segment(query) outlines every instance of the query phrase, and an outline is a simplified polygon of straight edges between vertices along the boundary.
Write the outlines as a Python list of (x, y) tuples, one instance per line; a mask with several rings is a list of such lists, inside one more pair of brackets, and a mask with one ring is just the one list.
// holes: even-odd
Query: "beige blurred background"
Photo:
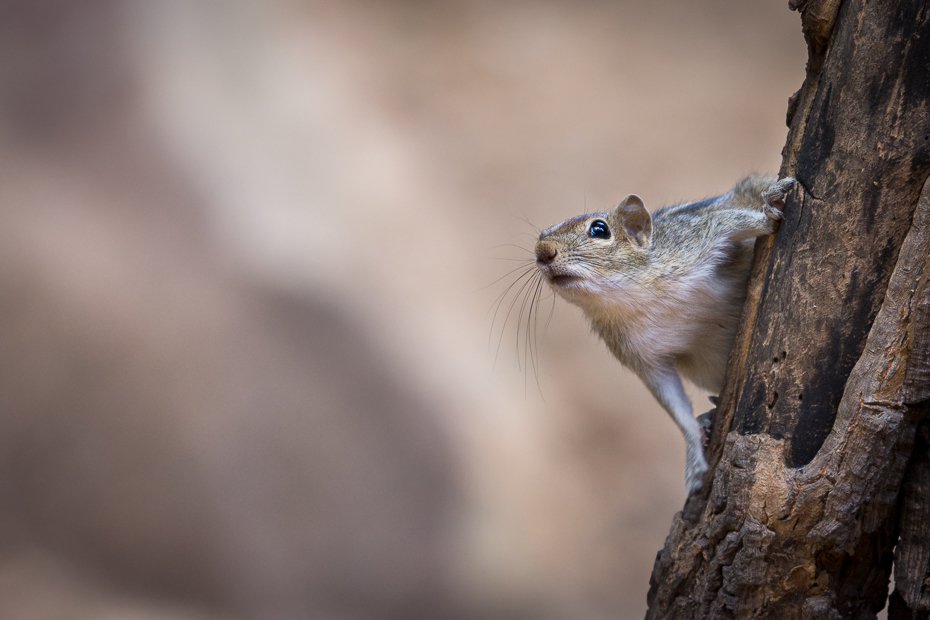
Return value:
[[(642, 617), (652, 562), (683, 499), (683, 442), (670, 420), (588, 331), (579, 312), (560, 301), (538, 346), (538, 379), (518, 368), (516, 309), (502, 335), (487, 311), (516, 274), (487, 287), (526, 257), (538, 228), (585, 211), (604, 210), (634, 191), (651, 207), (723, 192), (744, 173), (778, 171), (787, 99), (803, 79), (805, 54), (798, 18), (783, 2), (425, 1), (18, 0), (0, 2), (0, 619), (597, 619)], [(694, 393), (697, 412), (710, 408), (702, 394)]]

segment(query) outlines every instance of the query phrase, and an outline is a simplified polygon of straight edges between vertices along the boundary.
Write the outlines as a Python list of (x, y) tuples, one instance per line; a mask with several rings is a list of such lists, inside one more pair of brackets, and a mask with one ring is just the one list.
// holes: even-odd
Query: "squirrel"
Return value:
[(718, 395), (723, 385), (727, 360), (745, 300), (755, 238), (775, 232), (776, 222), (782, 218), (785, 198), (795, 179), (749, 176), (721, 196), (664, 207), (650, 215), (639, 196), (631, 194), (610, 212), (575, 216), (541, 232), (535, 246), (536, 267), (558, 295), (581, 308), (594, 330), (620, 362), (635, 372), (681, 430), (686, 444), (685, 482), (689, 494), (700, 488), (708, 467), (703, 452), (705, 437), (682, 385), (682, 377)]

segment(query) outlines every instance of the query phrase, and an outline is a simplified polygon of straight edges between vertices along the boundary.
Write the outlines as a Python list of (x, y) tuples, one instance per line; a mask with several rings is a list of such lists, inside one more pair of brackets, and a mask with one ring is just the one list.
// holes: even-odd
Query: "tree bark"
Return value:
[(758, 241), (747, 301), (706, 451), (711, 467), (702, 490), (692, 495), (675, 518), (664, 548), (659, 552), (650, 582), (648, 618), (872, 618), (885, 606), (893, 561), (896, 581), (888, 618), (927, 618), (930, 611), (930, 425), (930, 134), (930, 7), (925, 0), (792, 0), (791, 7), (800, 11), (809, 54), (805, 83), (789, 101), (789, 131), (780, 174), (797, 178), (778, 235)]

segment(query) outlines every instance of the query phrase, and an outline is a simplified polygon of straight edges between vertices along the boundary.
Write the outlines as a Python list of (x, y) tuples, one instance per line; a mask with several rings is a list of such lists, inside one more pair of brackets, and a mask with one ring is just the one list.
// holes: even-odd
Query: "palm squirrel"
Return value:
[(785, 196), (795, 179), (749, 176), (726, 193), (713, 198), (661, 208), (650, 216), (639, 196), (630, 195), (610, 212), (577, 216), (542, 231), (535, 246), (536, 267), (558, 295), (581, 308), (596, 332), (619, 361), (635, 372), (679, 427), (686, 441), (686, 483), (689, 493), (700, 488), (707, 465), (703, 453), (704, 437), (682, 385), (681, 376), (718, 395), (722, 387), (727, 360), (744, 302), (755, 237), (773, 233), (776, 220), (781, 220)]

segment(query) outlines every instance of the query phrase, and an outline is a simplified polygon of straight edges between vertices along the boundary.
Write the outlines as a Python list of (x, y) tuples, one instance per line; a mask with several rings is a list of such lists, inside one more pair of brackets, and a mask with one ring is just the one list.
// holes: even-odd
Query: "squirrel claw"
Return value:
[(778, 181), (762, 194), (764, 202), (763, 210), (766, 215), (774, 220), (780, 220), (784, 217), (783, 212), (785, 205), (785, 198), (789, 190), (795, 183), (794, 177), (787, 177)]
[(773, 220), (780, 220), (784, 219), (783, 211), (774, 205), (766, 205), (763, 210), (767, 217)]
[(712, 417), (716, 410), (716, 408), (700, 415), (696, 417), (700, 430), (702, 447), (706, 447), (712, 428)]

